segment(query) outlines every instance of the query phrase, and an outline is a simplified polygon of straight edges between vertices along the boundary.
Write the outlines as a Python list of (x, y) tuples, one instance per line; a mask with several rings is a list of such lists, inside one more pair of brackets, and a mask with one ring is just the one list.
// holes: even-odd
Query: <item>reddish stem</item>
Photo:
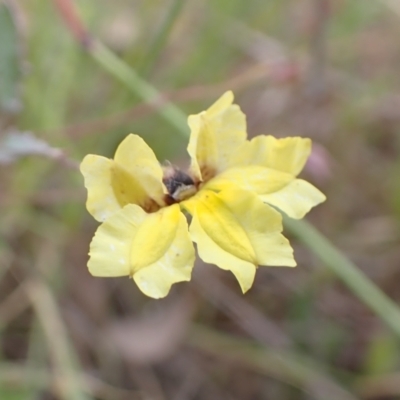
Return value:
[(74, 0), (53, 0), (53, 2), (66, 25), (69, 30), (78, 42), (85, 48), (89, 47), (90, 43), (90, 35), (78, 13), (77, 9), (73, 1)]

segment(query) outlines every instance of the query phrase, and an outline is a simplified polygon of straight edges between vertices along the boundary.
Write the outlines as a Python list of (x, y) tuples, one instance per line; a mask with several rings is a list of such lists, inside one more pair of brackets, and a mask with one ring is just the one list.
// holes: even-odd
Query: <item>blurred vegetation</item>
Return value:
[(128, 279), (93, 279), (86, 269), (88, 247), (97, 225), (85, 209), (85, 191), (77, 165), (86, 153), (112, 156), (118, 143), (129, 131), (141, 135), (154, 149), (159, 159), (187, 165), (186, 142), (181, 133), (139, 95), (109, 73), (92, 56), (78, 28), (66, 23), (67, 5), (76, 7), (84, 27), (187, 114), (201, 112), (226, 90), (232, 89), (248, 120), (249, 136), (266, 133), (281, 137), (298, 135), (313, 138), (314, 151), (303, 175), (327, 194), (328, 200), (307, 217), (395, 302), (400, 302), (400, 249), (399, 245), (400, 175), (400, 7), (392, 0), (300, 0), (126, 1), (2, 0), (0, 4), (0, 400), (41, 399), (84, 400), (157, 399), (275, 399), (366, 399), (383, 400), (400, 399), (400, 348), (398, 338), (303, 245), (292, 237), (298, 269), (259, 268), (254, 287), (244, 297), (230, 274), (199, 264), (192, 282), (176, 286), (165, 301), (146, 299)]

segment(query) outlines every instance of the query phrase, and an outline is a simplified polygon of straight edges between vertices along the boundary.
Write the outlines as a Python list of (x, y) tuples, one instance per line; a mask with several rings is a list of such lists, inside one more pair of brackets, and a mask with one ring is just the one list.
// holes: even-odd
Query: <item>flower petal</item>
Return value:
[[(93, 215), (95, 219), (101, 222), (105, 220), (127, 203), (124, 199), (122, 190), (115, 190), (126, 181), (127, 183), (126, 188), (137, 188), (135, 194), (140, 198), (144, 193), (128, 177), (124, 177), (124, 171), (118, 169), (113, 160), (103, 157), (95, 155), (87, 155), (83, 160), (80, 166), (81, 173), (83, 174), (88, 194), (86, 205), (89, 212)], [(115, 183), (120, 182), (119, 186)]]
[(106, 220), (98, 229), (91, 244), (88, 268), (93, 276), (132, 276), (141, 291), (150, 297), (157, 298), (166, 297), (173, 283), (190, 280), (195, 255), (193, 245), (190, 239), (186, 219), (179, 209), (178, 205), (164, 208), (155, 213), (147, 214), (138, 206), (129, 204)]
[(146, 217), (146, 213), (137, 205), (129, 205), (117, 211), (102, 224), (98, 228), (90, 245), (88, 268), (90, 273), (94, 276), (105, 277), (132, 276), (132, 269), (130, 263), (130, 258), (132, 242), (133, 238)]
[(293, 251), (288, 241), (281, 233), (283, 229), (282, 224), (282, 217), (280, 213), (262, 202), (257, 196), (247, 191), (232, 189), (223, 191), (217, 196), (226, 204), (237, 219), (239, 223), (245, 230), (256, 254), (257, 261), (259, 265), (289, 266), (297, 266), (293, 256)]
[(80, 168), (85, 180), (85, 186), (88, 192), (88, 196), (86, 205), (88, 210), (98, 221), (102, 222), (121, 208), (130, 203), (139, 205), (147, 211), (154, 211), (164, 204), (164, 190), (162, 182), (162, 170), (153, 152), (139, 136), (130, 134), (119, 146), (114, 160), (95, 155), (87, 155), (82, 162)]
[(258, 136), (249, 141), (245, 142), (235, 153), (231, 159), (231, 166), (254, 165), (258, 165), (284, 172), (297, 176), (303, 168), (311, 152), (311, 140), (307, 138), (294, 137), (290, 137), (282, 139), (278, 139), (272, 136)]
[(188, 147), (188, 151), (192, 159), (190, 168), (193, 175), (202, 181), (206, 181), (219, 172), (224, 170), (227, 166), (232, 153), (246, 141), (246, 121), (245, 116), (237, 105), (231, 103), (234, 99), (233, 92), (227, 92), (207, 110), (195, 115), (189, 116), (188, 123), (191, 129), (191, 133)]
[(190, 226), (191, 239), (196, 242), (199, 255), (202, 260), (208, 263), (217, 265), (220, 269), (229, 270), (234, 274), (238, 281), (243, 292), (244, 293), (250, 289), (253, 283), (256, 271), (256, 267), (253, 263), (236, 257), (219, 246), (208, 234), (203, 228), (197, 217), (194, 217)]
[(164, 205), (163, 200), (165, 191), (162, 183), (163, 171), (153, 151), (139, 135), (129, 134), (119, 145), (115, 154), (114, 161), (138, 181), (146, 194), (160, 205)]
[(292, 175), (276, 170), (255, 165), (231, 168), (223, 172), (212, 179), (204, 185), (204, 189), (214, 190), (219, 191), (232, 188), (233, 185), (239, 186), (242, 189), (252, 191), (258, 194), (265, 194), (274, 192), (282, 189), (295, 178)]
[(326, 199), (325, 195), (312, 185), (304, 180), (296, 179), (278, 191), (260, 196), (262, 200), (278, 208), (292, 218), (299, 219), (303, 218), (305, 214), (309, 212), (311, 208), (325, 201)]
[(259, 265), (278, 265), (295, 266), (292, 251), (288, 241), (280, 233), (282, 229), (281, 214), (265, 204), (253, 193), (238, 189), (224, 190), (218, 194), (210, 191), (202, 191), (191, 201), (196, 203), (190, 229), (191, 239), (197, 243), (199, 255), (206, 262), (212, 263), (223, 269), (232, 271), (238, 280), (243, 292), (247, 291), (251, 286), (254, 280), (255, 268)]

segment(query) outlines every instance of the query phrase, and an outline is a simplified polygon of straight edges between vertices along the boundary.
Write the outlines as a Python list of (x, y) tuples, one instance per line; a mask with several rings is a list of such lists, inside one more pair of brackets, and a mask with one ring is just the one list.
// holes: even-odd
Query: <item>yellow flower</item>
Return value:
[[(187, 174), (171, 166), (161, 167), (153, 152), (139, 136), (131, 134), (119, 145), (113, 160), (94, 155), (87, 155), (80, 166), (88, 192), (87, 209), (101, 224), (92, 240), (88, 267), (93, 276), (131, 276), (144, 294), (154, 298), (166, 297), (173, 283), (190, 280), (195, 254), (192, 241), (196, 242), (199, 255), (202, 260), (234, 273), (244, 293), (252, 286), (258, 265), (295, 266), (292, 248), (282, 233), (282, 216), (272, 205), (293, 218), (301, 218), (314, 206), (324, 201), (326, 197), (311, 184), (296, 177), (302, 169), (311, 151), (311, 140), (297, 137), (278, 139), (271, 136), (260, 136), (247, 141), (245, 116), (233, 101), (233, 92), (227, 92), (206, 111), (190, 116), (188, 120), (191, 132), (188, 148), (191, 164)], [(192, 216), (189, 229), (184, 211)]]

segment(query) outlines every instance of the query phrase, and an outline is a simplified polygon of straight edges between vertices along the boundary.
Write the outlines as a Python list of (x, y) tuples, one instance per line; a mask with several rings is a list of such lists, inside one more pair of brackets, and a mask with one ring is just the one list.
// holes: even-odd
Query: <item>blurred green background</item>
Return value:
[(370, 399), (383, 400), (400, 399), (400, 348), (398, 338), (305, 247), (292, 238), (298, 268), (259, 268), (254, 286), (244, 297), (230, 274), (199, 263), (193, 282), (176, 285), (167, 299), (156, 301), (144, 297), (129, 279), (93, 279), (86, 269), (88, 247), (97, 225), (85, 208), (85, 192), (77, 164), (88, 152), (112, 157), (118, 143), (130, 132), (142, 135), (160, 159), (187, 166), (186, 138), (153, 107), (102, 67), (73, 33), (80, 32), (69, 13), (75, 6), (85, 28), (188, 115), (205, 109), (225, 91), (232, 89), (247, 118), (249, 136), (268, 133), (280, 137), (296, 135), (313, 138), (313, 153), (302, 176), (320, 188), (329, 199), (306, 217), (397, 303), (400, 299), (400, 257), (399, 234), (400, 200), (400, 4), (395, 0), (194, 0), (78, 1), (2, 0), (0, 4), (0, 400), (40, 399), (85, 400), (155, 399), (159, 400), (248, 399)]

